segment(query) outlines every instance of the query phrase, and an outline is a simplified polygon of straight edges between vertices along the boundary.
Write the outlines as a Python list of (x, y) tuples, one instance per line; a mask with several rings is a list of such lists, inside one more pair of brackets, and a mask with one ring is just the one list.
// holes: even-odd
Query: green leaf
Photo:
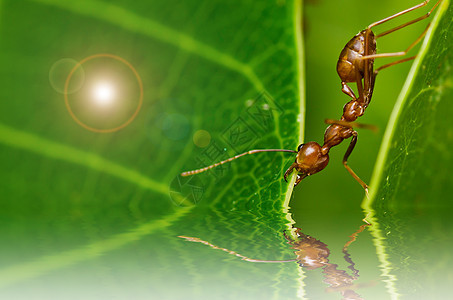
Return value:
[[(0, 59), (2, 82), (0, 110), (0, 170), (2, 260), (0, 268), (0, 294), (7, 298), (67, 298), (69, 289), (73, 298), (158, 298), (162, 299), (203, 298), (227, 295), (233, 299), (273, 298), (290, 299), (326, 288), (318, 273), (306, 273), (296, 264), (253, 264), (204, 245), (188, 242), (177, 236), (192, 236), (250, 258), (262, 260), (286, 260), (295, 258), (282, 232), (293, 224), (288, 209), (292, 188), (281, 176), (295, 156), (285, 153), (264, 153), (245, 157), (215, 170), (189, 178), (179, 178), (180, 172), (201, 167), (252, 148), (295, 148), (303, 140), (305, 79), (309, 87), (307, 139), (320, 141), (325, 126), (322, 119), (338, 117), (348, 96), (341, 94), (339, 80), (334, 68), (340, 50), (353, 34), (391, 11), (407, 8), (406, 3), (382, 0), (373, 7), (363, 7), (363, 3), (351, 1), (346, 10), (343, 2), (314, 1), (307, 9), (307, 79), (304, 75), (301, 1), (146, 1), (56, 0), (4, 1), (0, 2)], [(100, 53), (109, 53), (124, 59), (134, 67), (143, 84), (143, 104), (135, 119), (119, 131), (104, 133), (90, 131), (75, 121), (68, 111), (62, 92), (74, 62)], [(297, 226), (329, 246), (331, 262), (344, 260), (341, 248), (363, 218), (357, 206), (364, 192), (345, 171), (341, 163), (345, 143), (332, 153), (330, 166), (325, 172), (303, 180), (291, 202)], [(377, 124), (382, 128), (394, 98), (390, 91), (399, 90), (398, 78), (406, 75), (403, 65), (402, 72), (393, 71), (379, 76), (373, 101), (363, 122)], [(381, 229), (393, 229), (395, 225), (377, 213), (372, 217), (374, 240), (385, 279), (394, 279), (394, 268), (401, 259), (397, 249), (383, 242)], [(360, 133), (359, 143), (351, 159), (351, 164), (368, 183), (380, 136)], [(128, 86), (133, 104), (139, 99), (139, 82), (125, 65), (105, 57), (84, 65), (85, 74), (75, 73), (74, 78), (90, 80), (97, 66), (115, 64), (130, 76)], [(92, 126), (118, 125), (122, 123), (100, 111), (91, 119), (83, 119), (91, 113), (81, 105), (78, 117)], [(437, 35), (441, 51), (423, 50), (448, 57), (452, 50), (440, 42), (451, 30), (429, 36), (434, 40)], [(413, 29), (406, 32), (407, 40), (390, 39), (398, 51), (420, 31)], [(408, 253), (408, 246), (397, 243), (407, 234), (396, 226), (397, 235), (388, 240)], [(443, 117), (443, 126), (448, 123), (448, 109), (438, 110), (448, 103), (440, 100), (433, 108)], [(428, 141), (443, 141), (446, 147), (449, 135), (439, 129)], [(446, 94), (452, 78), (444, 75), (442, 83), (432, 80)], [(377, 264), (361, 273), (375, 283)], [(448, 58), (438, 71), (428, 62), (425, 68), (442, 74), (451, 64)], [(356, 248), (369, 255), (374, 247), (370, 244)], [(133, 113), (135, 106), (128, 107), (123, 121)], [(397, 203), (388, 192), (385, 203)], [(375, 179), (376, 192), (385, 191)], [(406, 167), (390, 173), (396, 178)], [(436, 231), (437, 237), (444, 238), (450, 234)], [(200, 145), (210, 136), (210, 147)], [(447, 12), (442, 20), (451, 20), (451, 13)], [(383, 40), (382, 49), (392, 49)], [(68, 89), (78, 84), (69, 81)], [(391, 281), (389, 290), (398, 285)]]
[[(218, 2), (118, 1), (83, 0), (79, 1), (36, 0), (32, 1), (1, 1), (0, 56), (2, 80), (0, 122), (1, 171), (0, 175), (2, 236), (4, 262), (0, 271), (0, 286), (6, 292), (23, 296), (26, 287), (41, 286), (44, 297), (53, 292), (53, 284), (62, 280), (61, 290), (79, 290), (81, 299), (90, 293), (81, 287), (101, 279), (105, 284), (94, 288), (102, 293), (117, 286), (117, 280), (126, 280), (137, 290), (153, 288), (156, 295), (168, 289), (168, 280), (178, 281), (178, 268), (183, 265), (181, 274), (196, 273), (198, 247), (184, 242), (178, 235), (195, 235), (231, 246), (232, 236), (241, 236), (245, 244), (251, 235), (256, 240), (254, 254), (269, 244), (278, 244), (283, 252), (267, 253), (267, 258), (276, 259), (292, 253), (282, 241), (282, 232), (288, 222), (282, 207), (291, 195), (292, 185), (285, 182), (282, 175), (295, 156), (282, 153), (266, 153), (241, 159), (227, 166), (189, 179), (178, 177), (182, 171), (203, 166), (252, 148), (272, 148), (295, 149), (302, 138), (304, 81), (302, 64), (301, 1), (279, 1), (271, 3), (251, 1)], [(125, 98), (135, 104), (123, 110), (128, 114), (113, 119), (97, 104), (82, 102), (93, 96), (79, 94), (76, 79), (83, 80), (82, 90), (110, 72), (121, 78), (115, 88), (125, 83), (129, 92)], [(297, 271), (295, 265), (276, 265), (264, 272), (257, 266), (253, 272), (271, 279)], [(270, 287), (263, 280), (249, 288), (250, 293), (278, 293), (279, 287)], [(143, 102), (137, 116), (121, 130), (109, 130), (124, 123), (139, 105), (141, 80), (143, 87)], [(197, 135), (210, 135), (210, 146), (198, 147)], [(191, 285), (182, 290), (170, 291), (165, 297), (177, 297), (191, 290)], [(249, 282), (230, 282), (231, 289), (247, 286)], [(210, 268), (217, 266), (220, 255), (210, 257)], [(114, 64), (121, 72), (103, 71)], [(145, 270), (138, 281), (127, 280)], [(114, 296), (121, 297), (130, 293), (124, 289)], [(64, 89), (75, 90), (64, 97)], [(137, 71), (135, 77), (128, 63)]]
[(387, 288), (394, 297), (444, 298), (448, 296), (450, 270), (448, 266), (451, 259), (451, 202), (453, 182), (451, 171), (453, 167), (453, 158), (450, 150), (453, 146), (453, 136), (450, 127), (453, 108), (451, 101), (453, 97), (453, 51), (452, 32), (453, 6), (447, 1), (443, 1), (435, 18), (432, 22), (426, 38), (395, 106), (385, 134), (371, 184), (372, 192), (369, 199), (365, 199), (362, 204), (373, 225), (371, 229), (381, 265), (382, 276), (386, 278)]
[(448, 176), (450, 167), (453, 163), (449, 150), (452, 140), (449, 130), (449, 120), (448, 116), (452, 107), (449, 102), (451, 98), (452, 62), (452, 44), (450, 40), (451, 18), (452, 7), (448, 5), (449, 1), (444, 1), (439, 9), (441, 13), (433, 20), (423, 44), (393, 111), (387, 128), (373, 176), (373, 191), (369, 201), (364, 201), (364, 206), (369, 206), (375, 203), (380, 210), (399, 205), (412, 205), (416, 197), (418, 202), (427, 205), (445, 204), (448, 197), (452, 178)]

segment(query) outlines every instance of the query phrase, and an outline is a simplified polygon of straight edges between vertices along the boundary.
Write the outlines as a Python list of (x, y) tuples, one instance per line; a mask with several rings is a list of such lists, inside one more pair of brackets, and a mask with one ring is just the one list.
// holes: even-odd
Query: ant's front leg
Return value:
[(347, 163), (347, 161), (355, 146), (357, 141), (357, 137), (358, 135), (356, 131), (352, 131), (352, 139), (343, 159), (343, 164), (344, 166), (347, 170), (353, 177), (364, 189), (366, 193), (366, 194), (368, 198), (368, 185), (357, 176), (356, 174)]

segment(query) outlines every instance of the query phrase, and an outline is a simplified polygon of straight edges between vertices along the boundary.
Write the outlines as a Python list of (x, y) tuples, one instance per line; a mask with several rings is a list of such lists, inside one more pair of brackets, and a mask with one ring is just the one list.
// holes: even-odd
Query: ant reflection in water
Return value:
[(198, 242), (209, 246), (214, 249), (221, 250), (238, 257), (245, 261), (259, 263), (273, 263), (296, 262), (302, 267), (308, 270), (323, 269), (324, 282), (328, 285), (327, 292), (338, 292), (346, 299), (363, 299), (354, 290), (365, 285), (354, 284), (354, 282), (359, 276), (359, 271), (355, 268), (355, 264), (352, 260), (348, 251), (348, 247), (355, 241), (357, 237), (366, 227), (371, 225), (364, 218), (365, 224), (361, 225), (359, 229), (350, 236), (350, 240), (345, 244), (342, 250), (345, 261), (349, 264), (348, 268), (352, 271), (352, 275), (343, 270), (338, 269), (338, 265), (329, 262), (330, 251), (327, 245), (313, 237), (302, 233), (300, 228), (296, 228), (297, 239), (292, 239), (285, 231), (283, 234), (291, 248), (295, 250), (296, 258), (287, 260), (263, 260), (250, 258), (231, 250), (214, 245), (208, 242), (195, 237), (178, 236), (192, 242)]

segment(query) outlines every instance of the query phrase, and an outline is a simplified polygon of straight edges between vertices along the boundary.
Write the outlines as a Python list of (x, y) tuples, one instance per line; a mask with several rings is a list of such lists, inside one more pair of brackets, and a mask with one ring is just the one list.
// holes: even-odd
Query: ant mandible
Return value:
[[(353, 99), (343, 106), (343, 113), (340, 120), (325, 120), (329, 125), (324, 134), (324, 142), (322, 146), (316, 142), (310, 142), (299, 145), (297, 151), (284, 149), (260, 149), (248, 151), (207, 167), (191, 171), (183, 172), (180, 176), (187, 176), (200, 173), (229, 162), (243, 156), (263, 152), (284, 152), (297, 153), (295, 161), (284, 173), (284, 180), (295, 168), (298, 173), (294, 186), (298, 185), (301, 180), (322, 170), (326, 167), (329, 161), (329, 152), (332, 147), (336, 146), (346, 139), (353, 137), (343, 159), (343, 164), (347, 170), (368, 194), (368, 185), (357, 176), (347, 163), (348, 159), (356, 144), (358, 135), (353, 127), (368, 127), (369, 125), (355, 123), (356, 119), (363, 115), (371, 100), (376, 77), (379, 71), (394, 65), (414, 59), (415, 56), (398, 60), (381, 66), (374, 71), (374, 58), (403, 56), (417, 44), (421, 41), (429, 28), (429, 24), (419, 37), (405, 50), (400, 52), (376, 54), (376, 39), (415, 23), (429, 17), (442, 0), (438, 1), (428, 13), (377, 35), (373, 33), (372, 28), (400, 16), (424, 6), (431, 0), (427, 0), (419, 4), (371, 24), (351, 39), (342, 50), (337, 65), (337, 72), (342, 82), (342, 91)], [(346, 83), (357, 83), (358, 98)]]

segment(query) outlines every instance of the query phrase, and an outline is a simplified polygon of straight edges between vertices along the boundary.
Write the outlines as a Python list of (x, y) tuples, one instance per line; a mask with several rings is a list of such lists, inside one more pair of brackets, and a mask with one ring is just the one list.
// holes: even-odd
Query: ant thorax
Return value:
[(364, 114), (365, 108), (364, 104), (360, 103), (357, 99), (354, 99), (345, 104), (343, 108), (343, 113), (342, 120), (345, 121), (350, 122), (354, 122), (356, 119)]

